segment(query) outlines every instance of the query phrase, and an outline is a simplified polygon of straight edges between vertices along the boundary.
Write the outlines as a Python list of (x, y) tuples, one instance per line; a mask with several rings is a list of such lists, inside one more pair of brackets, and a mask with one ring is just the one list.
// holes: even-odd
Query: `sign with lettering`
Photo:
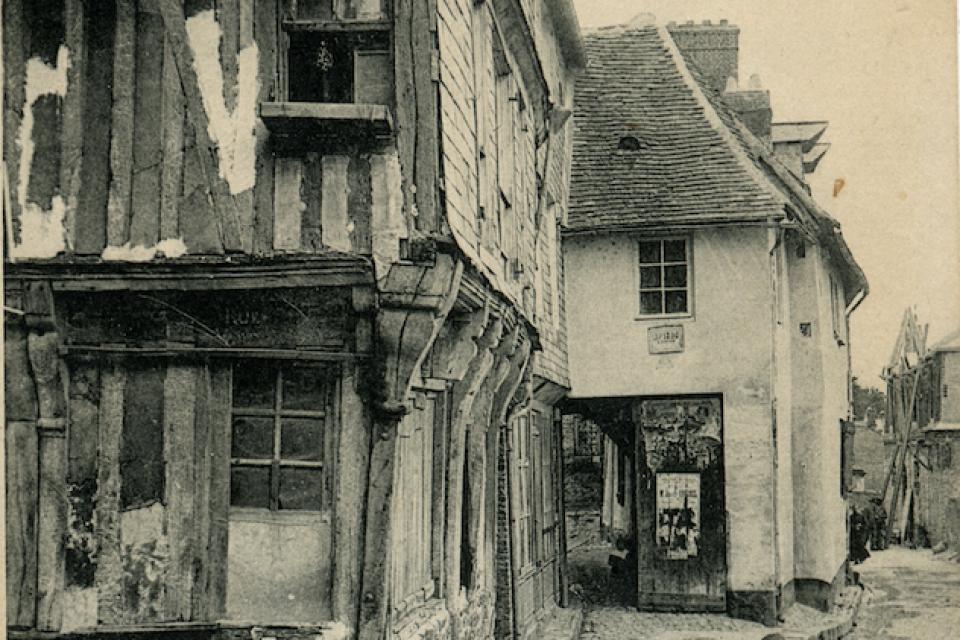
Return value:
[(652, 327), (648, 329), (648, 352), (652, 354), (675, 353), (684, 351), (684, 334), (682, 325), (671, 325), (667, 326)]
[(700, 475), (693, 473), (657, 473), (656, 478), (656, 492), (657, 544), (665, 554), (667, 559), (676, 560), (684, 560), (698, 555), (700, 536)]

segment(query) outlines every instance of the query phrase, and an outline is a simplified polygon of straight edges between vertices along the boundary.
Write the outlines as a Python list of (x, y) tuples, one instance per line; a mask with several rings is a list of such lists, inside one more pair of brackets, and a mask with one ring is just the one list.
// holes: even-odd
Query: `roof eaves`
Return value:
[(587, 63), (586, 49), (582, 34), (582, 30), (574, 7), (573, 0), (550, 0), (554, 22), (559, 33), (562, 55), (567, 59), (569, 64), (576, 70), (581, 70), (585, 68)]

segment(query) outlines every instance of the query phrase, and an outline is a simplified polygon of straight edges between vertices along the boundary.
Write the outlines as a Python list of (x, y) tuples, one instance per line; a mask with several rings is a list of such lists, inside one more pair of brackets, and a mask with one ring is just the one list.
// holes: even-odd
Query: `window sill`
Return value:
[(231, 507), (229, 517), (231, 522), (241, 522), (280, 525), (297, 525), (328, 524), (331, 520), (329, 511), (302, 511), (296, 510), (276, 511), (247, 507)]
[(393, 134), (394, 126), (392, 115), (388, 106), (381, 104), (290, 102), (268, 102), (260, 104), (260, 117), (273, 137), (275, 146), (281, 148), (304, 147), (318, 141), (389, 138)]
[(690, 320), (694, 317), (692, 313), (683, 313), (681, 314), (672, 314), (650, 315), (639, 315), (634, 317), (634, 321), (652, 321), (675, 320), (683, 320), (685, 319)]
[(357, 31), (390, 31), (392, 27), (392, 20), (375, 19), (311, 19), (285, 20), (282, 27), (287, 31), (332, 32)]

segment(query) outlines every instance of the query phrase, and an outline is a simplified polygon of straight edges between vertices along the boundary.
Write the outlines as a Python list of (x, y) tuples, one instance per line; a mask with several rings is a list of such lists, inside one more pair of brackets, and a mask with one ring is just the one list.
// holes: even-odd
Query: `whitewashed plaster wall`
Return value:
[[(770, 590), (775, 589), (774, 476), (771, 403), (772, 308), (767, 229), (759, 228), (710, 228), (692, 232), (693, 314), (687, 318), (663, 320), (638, 320), (638, 273), (637, 238), (626, 234), (568, 238), (564, 240), (571, 398), (717, 393), (723, 396), (727, 523), (728, 531), (728, 588), (736, 590)], [(660, 325), (683, 325), (685, 347), (682, 353), (649, 355), (646, 330)]]

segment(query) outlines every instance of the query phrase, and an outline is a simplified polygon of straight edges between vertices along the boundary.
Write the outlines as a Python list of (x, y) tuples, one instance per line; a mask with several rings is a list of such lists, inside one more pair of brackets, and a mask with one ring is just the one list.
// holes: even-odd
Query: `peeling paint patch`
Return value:
[(68, 85), (67, 72), (71, 64), (68, 48), (62, 45), (58, 49), (56, 66), (51, 66), (42, 61), (40, 57), (33, 57), (26, 63), (25, 80), (25, 97), (21, 125), (17, 141), (20, 152), (18, 192), (18, 203), (20, 207), (20, 242), (15, 244), (11, 253), (14, 258), (50, 258), (65, 250), (66, 244), (64, 221), (65, 205), (61, 196), (53, 196), (50, 210), (45, 210), (38, 205), (27, 200), (35, 149), (33, 139), (34, 118), (33, 107), (41, 97), (49, 95), (61, 97), (66, 95)]
[(205, 10), (187, 19), (186, 30), (194, 58), (193, 63), (208, 121), (208, 135), (218, 146), (220, 176), (228, 183), (232, 194), (236, 195), (252, 188), (255, 182), (257, 99), (259, 92), (259, 81), (257, 76), (259, 53), (255, 41), (237, 53), (237, 98), (235, 108), (229, 112), (225, 101), (223, 70), (220, 60), (222, 32), (213, 10)]
[(121, 538), (123, 553), (123, 595), (125, 608), (134, 621), (147, 621), (159, 619), (163, 615), (164, 589), (163, 579), (169, 554), (168, 542), (163, 532), (164, 508), (157, 502), (147, 507), (132, 510), (121, 513)]
[(110, 261), (145, 262), (157, 258), (178, 258), (187, 253), (187, 248), (181, 237), (173, 239), (167, 239), (149, 247), (142, 245), (131, 246), (129, 242), (121, 246), (109, 246), (104, 249), (101, 255), (102, 260)]

